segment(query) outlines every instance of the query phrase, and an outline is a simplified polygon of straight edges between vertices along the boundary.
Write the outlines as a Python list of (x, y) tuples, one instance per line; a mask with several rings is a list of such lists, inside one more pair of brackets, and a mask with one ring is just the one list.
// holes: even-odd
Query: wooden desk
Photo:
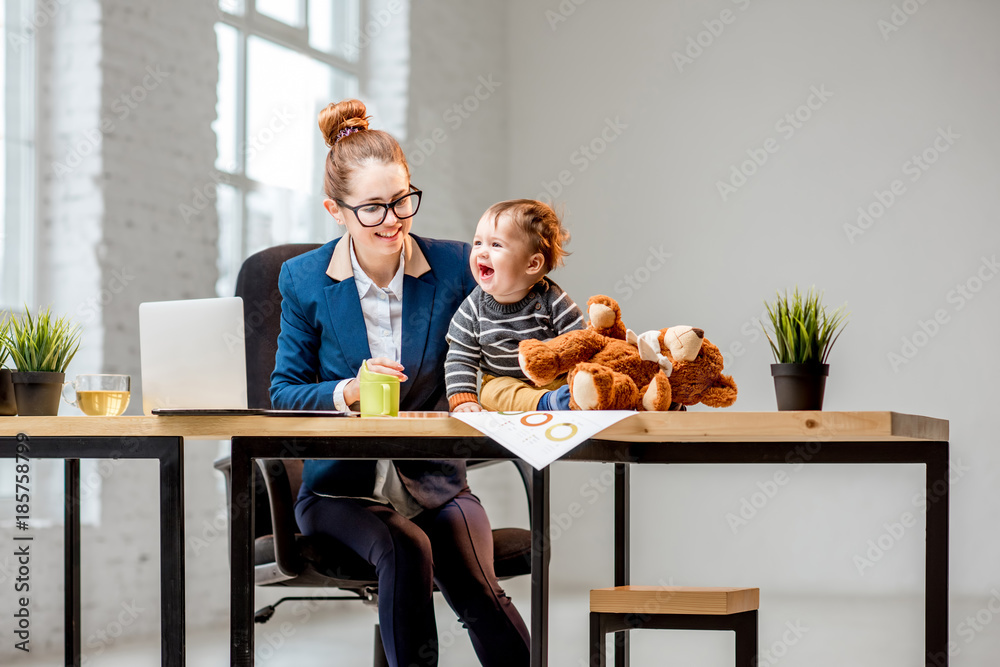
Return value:
[[(781, 413), (689, 412), (685, 413), (639, 413), (611, 427), (566, 455), (562, 460), (614, 462), (615, 466), (615, 586), (629, 584), (629, 470), (632, 463), (872, 463), (925, 464), (927, 491), (936, 501), (927, 505), (925, 652), (927, 666), (947, 665), (948, 607), (948, 423), (942, 420), (885, 412), (787, 412)], [(233, 439), (232, 474), (233, 498), (252, 496), (250, 471), (254, 458), (418, 459), (423, 458), (512, 458), (509, 452), (456, 419), (402, 417), (390, 420), (353, 420), (330, 427), (319, 426), (326, 434), (314, 434), (310, 423), (267, 424), (272, 435), (254, 434)], [(548, 664), (549, 469), (534, 472), (532, 494), (533, 548), (532, 552), (531, 665), (538, 667)], [(251, 666), (253, 653), (252, 598), (252, 517), (244, 513), (232, 525), (232, 665)], [(622, 641), (615, 657), (618, 667), (628, 665), (628, 644)]]
[[(22, 432), (36, 437), (89, 436), (118, 437), (180, 437), (209, 440), (227, 440), (233, 437), (326, 437), (335, 429), (338, 434), (362, 436), (475, 437), (482, 434), (460, 421), (436, 412), (410, 413), (391, 419), (244, 416), (96, 417), (77, 416), (49, 417), (0, 417), (0, 436), (15, 436)], [(641, 412), (604, 430), (594, 440), (616, 440), (630, 442), (718, 442), (801, 441), (816, 437), (848, 441), (948, 440), (948, 421), (891, 412), (700, 412), (661, 413)]]
[[(569, 452), (562, 460), (613, 462), (616, 470), (615, 507), (615, 586), (629, 583), (629, 465), (635, 463), (848, 463), (925, 464), (925, 490), (934, 501), (927, 504), (925, 582), (925, 665), (939, 667), (947, 666), (948, 616), (949, 445), (947, 421), (888, 412), (753, 412), (637, 413)], [(463, 458), (510, 459), (511, 453), (463, 423), (436, 413), (404, 414), (394, 419), (360, 419), (245, 417), (0, 418), (0, 456), (13, 457), (16, 434), (25, 433), (32, 437), (32, 455), (47, 449), (56, 457), (106, 456), (126, 438), (138, 439), (137, 451), (158, 438), (170, 439), (181, 456), (184, 439), (233, 439), (232, 468), (232, 498), (252, 498), (252, 461), (258, 458), (419, 459)], [(161, 545), (169, 543), (161, 558), (180, 557), (167, 574), (161, 565), (164, 618), (163, 665), (183, 665), (183, 591), (167, 591), (166, 576), (183, 576), (183, 500), (180, 475), (171, 473), (165, 481), (161, 462)], [(246, 667), (253, 664), (252, 502), (245, 512), (233, 513), (231, 552), (231, 605), (232, 665)], [(547, 644), (549, 532), (549, 469), (534, 472), (532, 522), (535, 535), (532, 557), (532, 666), (547, 666)], [(171, 503), (180, 519), (168, 524), (163, 495), (173, 483), (177, 492)], [(179, 635), (181, 661), (168, 661), (171, 652)], [(618, 666), (628, 664), (626, 643), (615, 658)], [(181, 624), (167, 635), (167, 617), (179, 619)], [(83, 447), (96, 441), (102, 447)]]

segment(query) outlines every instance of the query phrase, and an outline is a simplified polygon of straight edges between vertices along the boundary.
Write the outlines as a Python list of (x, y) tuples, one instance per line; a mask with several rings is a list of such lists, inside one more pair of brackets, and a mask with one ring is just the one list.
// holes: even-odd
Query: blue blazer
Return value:
[[(273, 408), (333, 410), (333, 391), (340, 380), (356, 377), (362, 362), (371, 357), (363, 315), (350, 263), (349, 247), (344, 237), (283, 263), (279, 278), (282, 314), (275, 368), (271, 376), (270, 394)], [(458, 242), (423, 239), (411, 234), (407, 243), (402, 308), (401, 361), (408, 379), (400, 388), (401, 411), (448, 410), (444, 376), (444, 362), (447, 351), (446, 334), (455, 311), (476, 285), (469, 267), (470, 245)], [(306, 461), (303, 473), (303, 488), (328, 495), (370, 497), (375, 485), (375, 461)], [(465, 466), (454, 461), (442, 462), (401, 461), (395, 465), (409, 491), (424, 507), (435, 507), (452, 498), (465, 484)]]

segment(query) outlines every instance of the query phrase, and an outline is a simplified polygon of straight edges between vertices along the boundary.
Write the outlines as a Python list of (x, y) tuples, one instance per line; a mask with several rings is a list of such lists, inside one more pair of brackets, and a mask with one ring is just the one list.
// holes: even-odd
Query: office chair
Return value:
[[(291, 600), (353, 600), (373, 605), (377, 603), (377, 576), (374, 567), (338, 541), (320, 536), (300, 535), (292, 509), (301, 485), (303, 462), (299, 460), (261, 459), (254, 472), (254, 539), (255, 585), (262, 586), (336, 588), (345, 592), (345, 596), (303, 597), (286, 597), (255, 612), (255, 622), (265, 623), (273, 616), (278, 605)], [(274, 367), (280, 323), (281, 298), (278, 289), (278, 278), (282, 262), (320, 246), (316, 244), (285, 244), (258, 252), (244, 261), (237, 279), (236, 295), (242, 297), (244, 306), (248, 407), (271, 408), (269, 393), (270, 377)], [(530, 573), (531, 530), (515, 528), (493, 529), (495, 570), (500, 580)], [(225, 476), (227, 507), (231, 512), (231, 461), (227, 455), (213, 464)], [(530, 517), (531, 491), (531, 467), (523, 461), (513, 460), (527, 493)], [(376, 623), (374, 667), (388, 666)], [(468, 468), (483, 467), (496, 461), (468, 461)]]

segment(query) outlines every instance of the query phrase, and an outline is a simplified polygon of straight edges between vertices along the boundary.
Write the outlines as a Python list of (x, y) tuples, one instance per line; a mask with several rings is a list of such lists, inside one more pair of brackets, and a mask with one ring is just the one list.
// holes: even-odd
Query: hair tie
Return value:
[(360, 131), (363, 128), (357, 127), (350, 127), (342, 129), (338, 132), (334, 140), (334, 145), (342, 139), (349, 135)]

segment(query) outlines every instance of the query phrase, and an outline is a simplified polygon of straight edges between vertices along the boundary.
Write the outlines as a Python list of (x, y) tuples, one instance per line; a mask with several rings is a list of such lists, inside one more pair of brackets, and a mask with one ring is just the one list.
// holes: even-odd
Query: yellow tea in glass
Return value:
[[(66, 384), (63, 391), (63, 397), (66, 402), (80, 409), (86, 416), (107, 416), (111, 417), (123, 414), (128, 406), (130, 397), (130, 376), (126, 375), (104, 374), (90, 374), (86, 375), (78, 375), (74, 381)], [(73, 399), (67, 393), (72, 391)]]
[(90, 416), (118, 416), (123, 414), (129, 403), (130, 391), (100, 390), (89, 390), (81, 391), (76, 392), (78, 406), (83, 413)]

